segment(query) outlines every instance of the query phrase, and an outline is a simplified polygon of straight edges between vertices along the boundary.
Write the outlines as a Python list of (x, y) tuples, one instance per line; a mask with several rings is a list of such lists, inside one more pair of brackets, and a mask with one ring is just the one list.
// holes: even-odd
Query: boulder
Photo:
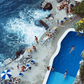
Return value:
[(48, 17), (45, 18), (48, 19), (51, 17), (54, 19), (53, 14), (49, 14)]
[(84, 61), (84, 49), (81, 54), (81, 56), (83, 59)]
[(16, 52), (16, 57), (17, 59), (20, 55), (21, 54), (23, 53), (23, 49), (19, 50), (21, 51)]
[(40, 23), (39, 19), (38, 19), (34, 21), (34, 24), (37, 26), (41, 27), (44, 26)]
[(84, 65), (84, 60), (81, 60), (80, 62), (80, 66)]
[(47, 3), (44, 7), (43, 10), (51, 10), (53, 8), (51, 3)]
[(41, 19), (39, 22), (43, 25), (46, 29), (47, 30), (49, 26), (47, 25), (45, 21)]

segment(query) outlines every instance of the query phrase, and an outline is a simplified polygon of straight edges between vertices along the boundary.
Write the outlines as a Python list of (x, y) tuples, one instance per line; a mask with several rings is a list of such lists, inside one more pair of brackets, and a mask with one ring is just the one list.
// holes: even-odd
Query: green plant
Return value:
[(82, 84), (84, 84), (84, 66), (83, 64), (80, 68), (80, 78), (82, 82)]
[(71, 13), (76, 14), (79, 16), (83, 18), (84, 16), (84, 0), (82, 2), (81, 1), (79, 5), (75, 5), (73, 8), (74, 11)]
[[(83, 34), (84, 36), (84, 17), (83, 19), (76, 23), (75, 26), (76, 24), (75, 29), (78, 33), (77, 35), (81, 37)], [(82, 31), (82, 33), (80, 33), (78, 32)]]
[(79, 79), (78, 84), (80, 84), (80, 80)]

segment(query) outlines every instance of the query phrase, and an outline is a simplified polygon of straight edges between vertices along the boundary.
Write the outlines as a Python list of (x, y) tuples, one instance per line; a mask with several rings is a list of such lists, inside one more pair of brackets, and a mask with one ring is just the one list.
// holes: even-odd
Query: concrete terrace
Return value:
[[(56, 34), (54, 39), (52, 39), (48, 42), (47, 42), (46, 46), (45, 44), (36, 44), (37, 52), (33, 51), (32, 50), (31, 56), (32, 54), (32, 59), (34, 59), (38, 64), (37, 66), (33, 65), (30, 66), (32, 67), (31, 70), (29, 70), (23, 73), (24, 75), (25, 76), (21, 77), (22, 81), (22, 84), (42, 84), (47, 70), (47, 68), (46, 68), (49, 64), (50, 59), (55, 52), (57, 48), (57, 43), (59, 39), (67, 29), (71, 28), (75, 28), (73, 26), (74, 23), (78, 22), (81, 18), (77, 16), (72, 20), (73, 21), (67, 22), (64, 24), (64, 27), (59, 26), (59, 33)], [(57, 26), (56, 23), (56, 19), (59, 19), (57, 18), (64, 19), (60, 17), (60, 14), (58, 18), (57, 17), (56, 13), (57, 14), (59, 12), (56, 7), (58, 4), (56, 1), (57, 0), (51, 0), (53, 1), (49, 0), (46, 0), (46, 2), (50, 2), (53, 6), (53, 8), (50, 13), (53, 14), (54, 18), (52, 21), (48, 21), (50, 22), (50, 26), (48, 30), (46, 31), (47, 33), (49, 29), (51, 29), (56, 26)], [(17, 66), (18, 63), (15, 61), (14, 61), (8, 65), (7, 66), (7, 67), (11, 67), (15, 69), (11, 69), (12, 74), (14, 77), (19, 76), (20, 68), (18, 71)], [(39, 41), (40, 41), (47, 35), (44, 33), (40, 39)], [(26, 50), (24, 54), (25, 56), (28, 55), (28, 53)], [(71, 0), (72, 2), (74, 1), (72, 0)], [(65, 11), (64, 8), (63, 10)], [(22, 66), (21, 64), (20, 66)]]

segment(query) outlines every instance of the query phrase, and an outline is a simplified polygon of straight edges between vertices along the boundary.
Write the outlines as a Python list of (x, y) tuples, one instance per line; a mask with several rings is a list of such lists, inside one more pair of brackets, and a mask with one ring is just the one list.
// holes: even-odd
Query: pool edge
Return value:
[[(74, 31), (76, 30), (72, 28), (68, 28), (70, 29), (67, 29), (59, 39), (57, 43), (57, 48), (55, 52), (52, 56), (49, 63), (49, 66), (51, 66), (50, 69), (51, 69), (53, 62), (54, 58), (56, 57), (59, 52), (61, 47), (61, 43), (62, 41), (65, 37), (70, 31)], [(50, 70), (46, 72), (44, 80), (42, 84), (46, 84), (50, 73)]]

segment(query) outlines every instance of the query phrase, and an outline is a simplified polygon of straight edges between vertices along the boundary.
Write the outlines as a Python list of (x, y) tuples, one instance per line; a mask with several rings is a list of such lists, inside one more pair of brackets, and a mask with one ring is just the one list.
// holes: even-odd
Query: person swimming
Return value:
[(74, 45), (73, 45), (69, 53), (70, 53), (75, 49)]
[(64, 80), (67, 74), (67, 72), (66, 70), (64, 76), (63, 80)]

